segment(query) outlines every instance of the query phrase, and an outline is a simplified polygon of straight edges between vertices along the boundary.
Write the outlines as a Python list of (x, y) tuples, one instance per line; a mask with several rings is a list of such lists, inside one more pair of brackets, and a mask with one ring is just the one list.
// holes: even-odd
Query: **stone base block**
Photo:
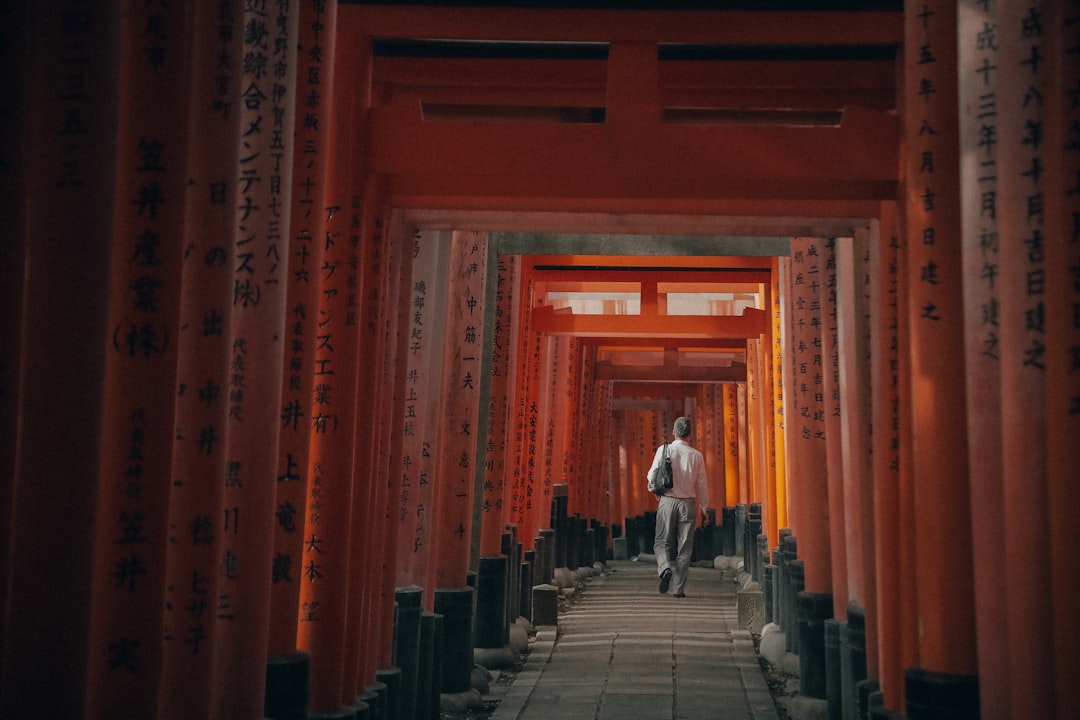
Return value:
[(753, 633), (760, 635), (765, 624), (765, 614), (764, 593), (760, 590), (739, 590), (737, 594), (738, 628), (749, 630)]
[(545, 585), (534, 586), (532, 596), (533, 605), (532, 622), (533, 626), (556, 626), (558, 622), (559, 588), (555, 585)]
[(613, 545), (613, 559), (617, 561), (624, 561), (629, 559), (627, 543), (627, 538), (623, 537), (618, 537), (612, 539)]

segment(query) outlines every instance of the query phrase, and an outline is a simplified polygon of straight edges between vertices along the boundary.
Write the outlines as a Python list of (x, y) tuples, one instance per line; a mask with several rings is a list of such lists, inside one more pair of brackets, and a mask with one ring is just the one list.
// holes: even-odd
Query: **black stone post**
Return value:
[(765, 605), (765, 623), (775, 623), (774, 616), (774, 600), (773, 596), (774, 588), (774, 571), (775, 569), (773, 565), (765, 565), (763, 572), (763, 583), (762, 587)]
[(736, 527), (736, 512), (734, 507), (724, 507), (722, 510), (722, 523), (721, 527), (722, 533), (722, 554), (727, 557), (736, 556), (736, 550), (735, 533)]
[(471, 689), (471, 677), (473, 665), (473, 619), (475, 590), (471, 587), (436, 589), (435, 594), (434, 610), (443, 616), (444, 628), (444, 641), (442, 671), (442, 693), (455, 694), (467, 692)]
[(716, 508), (708, 508), (707, 513), (709, 520), (709, 535), (711, 544), (708, 549), (709, 555), (709, 559), (713, 559), (722, 554), (722, 529), (717, 522)]
[(433, 678), (436, 614), (431, 612), (422, 611), (420, 621), (420, 638), (417, 692), (414, 715), (415, 720), (438, 720), (438, 715), (432, 716), (431, 711), (432, 678)]
[(507, 583), (506, 594), (506, 619), (508, 624), (513, 622), (519, 612), (518, 605), (518, 599), (520, 592), (517, 584), (520, 577), (518, 569), (520, 562), (519, 548), (516, 539), (516, 526), (508, 525), (502, 534), (501, 553), (507, 557), (506, 579)]
[(481, 557), (479, 561), (476, 600), (476, 609), (475, 648), (501, 648), (507, 645), (509, 640), (509, 631), (506, 617), (507, 557), (503, 555)]
[[(532, 618), (532, 589), (535, 583), (533, 574), (535, 567), (536, 550), (529, 550), (524, 552), (525, 558), (520, 567), (519, 598), (518, 617)], [(514, 617), (514, 622), (518, 619)]]
[(430, 707), (430, 717), (435, 720), (441, 717), (441, 696), (443, 684), (443, 673), (442, 668), (445, 651), (444, 626), (444, 616), (438, 613), (434, 613), (432, 678), (429, 697), (427, 701)]
[(582, 550), (581, 565), (591, 569), (597, 560), (596, 550), (597, 548), (597, 531), (591, 527), (586, 527), (584, 530), (584, 537), (581, 546)]
[[(743, 557), (745, 562), (746, 540), (746, 530), (747, 508), (745, 504), (739, 503), (735, 509), (735, 548), (734, 555)], [(746, 563), (743, 568), (748, 570), (748, 563)]]
[[(859, 683), (867, 679), (867, 664), (865, 634), (865, 614), (863, 608), (852, 600), (848, 605), (846, 628), (842, 628), (842, 632), (846, 634), (848, 658), (846, 664), (841, 657), (842, 667), (845, 671), (842, 690), (850, 717), (858, 717), (859, 698), (858, 689)], [(843, 634), (841, 640), (841, 648), (845, 646)]]
[(395, 665), (401, 669), (401, 687), (400, 716), (402, 720), (414, 720), (415, 714), (420, 655), (420, 630), (423, 589), (418, 586), (398, 587), (395, 592), (395, 599), (397, 606), (397, 620), (395, 629), (394, 658)]
[(653, 554), (655, 550), (656, 515), (656, 511), (645, 511), (643, 516), (639, 521), (638, 525), (641, 538), (641, 553)]
[(583, 536), (582, 525), (582, 521), (580, 514), (576, 513), (566, 519), (566, 529), (567, 533), (566, 544), (566, 563), (565, 567), (572, 571), (576, 571), (581, 565), (581, 544)]
[(789, 640), (788, 647), (789, 651), (796, 654), (800, 654), (799, 635), (797, 623), (798, 613), (796, 605), (796, 599), (799, 593), (805, 589), (804, 572), (804, 562), (797, 559), (789, 562), (788, 571), (790, 586), (788, 599), (789, 603), (788, 614), (790, 631), (785, 638)]
[[(541, 534), (534, 538), (534, 557), (532, 561), (533, 565), (533, 585), (543, 584), (551, 580), (544, 580), (544, 568), (546, 553), (546, 540), (541, 530)], [(531, 594), (532, 590), (531, 587), (526, 590)], [(523, 588), (523, 592), (527, 589)]]
[(831, 594), (803, 592), (797, 594), (799, 647), (800, 693), (804, 696), (823, 700), (827, 699), (824, 622), (833, 616), (833, 598)]
[(797, 542), (795, 536), (789, 533), (783, 537), (781, 543), (783, 574), (783, 584), (781, 588), (781, 604), (780, 613), (782, 630), (785, 634), (787, 652), (793, 651), (795, 630), (794, 621), (794, 595), (792, 591), (791, 574), (792, 576), (791, 564), (797, 560)]
[(568, 503), (568, 486), (564, 483), (557, 483), (552, 486), (552, 526), (555, 532), (555, 561), (552, 569), (567, 567), (567, 557), (569, 536), (568, 529), (569, 524), (567, 515)]
[(755, 560), (754, 567), (754, 581), (763, 584), (764, 570), (768, 563), (769, 551), (768, 540), (768, 536), (764, 534), (758, 534), (756, 537), (756, 550), (754, 556)]
[(550, 584), (554, 582), (554, 577), (555, 569), (558, 567), (556, 558), (557, 544), (556, 531), (550, 528), (541, 530), (541, 536), (545, 538), (544, 547), (544, 563), (543, 570), (544, 574), (538, 579), (538, 584)]
[(906, 717), (910, 720), (976, 720), (980, 717), (978, 682), (977, 676), (962, 675), (936, 672), (917, 667), (906, 669), (905, 681)]
[(267, 679), (264, 697), (264, 715), (275, 720), (306, 720), (310, 696), (311, 672), (311, 657), (308, 653), (297, 651), (290, 654), (270, 657), (267, 664)]
[(841, 630), (841, 622), (835, 619), (825, 620), (824, 627), (826, 692), (828, 720), (843, 720), (843, 702), (840, 640)]
[(371, 708), (371, 716), (372, 720), (386, 720), (387, 687), (385, 683), (379, 682), (374, 682), (367, 685), (363, 696)]
[(386, 686), (385, 705), (385, 720), (401, 720), (401, 668), (394, 667), (384, 668), (376, 670), (376, 681)]
[(750, 503), (747, 510), (744, 566), (746, 571), (755, 582), (760, 582), (760, 577), (757, 565), (758, 544), (757, 539), (761, 529), (761, 503)]
[(639, 554), (637, 520), (636, 518), (626, 517), (625, 522), (627, 549), (627, 557), (631, 558)]

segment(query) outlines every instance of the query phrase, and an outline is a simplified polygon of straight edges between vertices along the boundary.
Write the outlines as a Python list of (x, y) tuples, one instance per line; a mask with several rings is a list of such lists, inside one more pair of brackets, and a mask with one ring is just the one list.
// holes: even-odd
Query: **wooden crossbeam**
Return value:
[(531, 326), (534, 330), (551, 335), (590, 337), (702, 338), (711, 339), (753, 338), (767, 332), (768, 314), (761, 310), (746, 308), (741, 316), (610, 315), (576, 315), (566, 312), (559, 312), (548, 306), (534, 309)]

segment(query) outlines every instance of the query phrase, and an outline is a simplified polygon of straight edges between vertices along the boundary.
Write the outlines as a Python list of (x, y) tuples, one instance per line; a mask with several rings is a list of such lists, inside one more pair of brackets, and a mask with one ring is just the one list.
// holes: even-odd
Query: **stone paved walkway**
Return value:
[(778, 720), (779, 716), (762, 671), (750, 632), (738, 629), (734, 572), (705, 568), (691, 568), (684, 599), (658, 593), (655, 565), (651, 562), (610, 562), (606, 573), (593, 577), (568, 611), (560, 614), (558, 628), (540, 627), (522, 671), (515, 678), (491, 716), (492, 720), (549, 720), (553, 718), (607, 720)]

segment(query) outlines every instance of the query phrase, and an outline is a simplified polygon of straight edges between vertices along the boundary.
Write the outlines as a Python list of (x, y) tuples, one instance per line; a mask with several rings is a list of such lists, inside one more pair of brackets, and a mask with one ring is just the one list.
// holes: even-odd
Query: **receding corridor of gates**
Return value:
[[(739, 691), (762, 714), (745, 664), (749, 642), (797, 685), (798, 713), (883, 718), (1065, 718), (1073, 713), (1080, 587), (1072, 541), (1080, 496), (1080, 105), (1076, 2), (564, 0), (224, 0), (201, 2), (6, 2), (0, 9), (0, 131), (0, 228), (0, 718), (424, 719), (472, 713), (485, 702), (472, 670), (522, 663), (520, 636), (563, 620), (565, 645), (551, 644), (550, 662), (572, 659), (587, 608), (618, 588), (640, 599), (590, 618), (611, 648), (604, 684), (567, 697), (538, 681), (522, 709), (596, 702), (593, 717), (663, 705), (675, 718), (720, 715)], [(694, 615), (710, 630), (694, 639), (676, 614), (663, 621), (673, 680), (634, 697), (641, 635), (618, 626), (649, 603), (723, 613)], [(685, 598), (647, 558), (661, 502), (686, 516), (707, 509)], [(688, 421), (696, 454), (673, 442), (695, 490), (658, 500), (645, 483), (659, 451)], [(565, 613), (579, 571), (593, 580)]]

